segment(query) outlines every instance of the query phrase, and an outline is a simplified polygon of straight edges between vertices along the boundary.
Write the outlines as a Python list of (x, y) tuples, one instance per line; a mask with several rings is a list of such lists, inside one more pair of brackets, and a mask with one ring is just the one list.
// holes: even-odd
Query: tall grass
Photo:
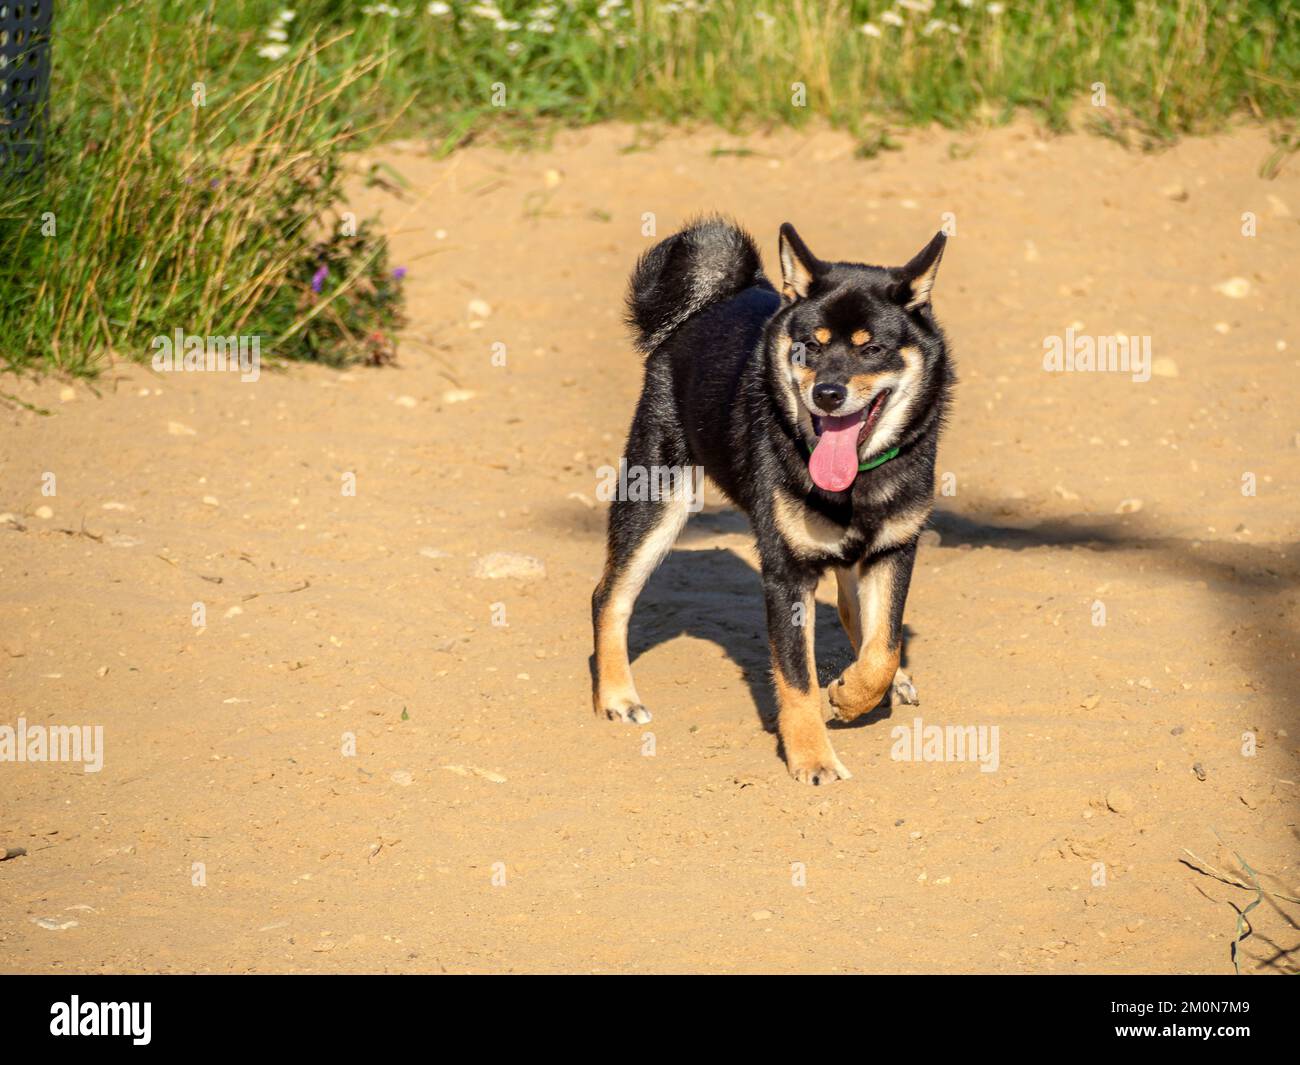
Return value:
[(388, 270), (386, 245), (369, 224), (341, 213), (340, 155), (361, 133), (341, 118), (343, 96), (361, 99), (376, 90), (380, 55), (331, 74), (319, 60), (339, 41), (315, 41), (278, 65), (257, 67), (255, 75), (234, 83), (211, 63), (207, 17), (195, 18), (181, 35), (162, 19), (134, 20), (145, 4), (127, 4), (86, 36), (87, 54), (130, 56), (117, 70), (108, 65), (96, 78), (60, 76), (45, 169), (24, 179), (8, 177), (0, 204), (0, 360), (12, 369), (37, 363), (74, 374), (93, 373), (109, 350), (131, 358), (151, 355), (150, 338), (182, 332), (200, 336), (260, 336), (262, 353), (338, 362), (391, 358), (393, 328), (400, 322), (400, 285)]
[[(1237, 111), (1259, 117), (1294, 117), (1300, 83), (1300, 5), (1272, 0), (668, 0), (485, 0), (475, 3), (401, 0), (391, 5), (348, 0), (305, 2), (288, 41), (292, 48), (311, 25), (353, 28), (350, 59), (385, 49), (384, 93), (371, 102), (411, 100), (411, 121), (449, 144), (477, 131), (546, 116), (575, 123), (606, 119), (705, 119), (729, 126), (821, 120), (862, 132), (884, 123), (957, 125), (1004, 120), (1014, 109), (1029, 108), (1058, 129), (1066, 126), (1077, 103), (1091, 100), (1095, 83), (1105, 84), (1108, 106), (1098, 117), (1132, 126), (1152, 139), (1214, 130)], [(505, 107), (492, 100), (494, 84), (505, 88)]]
[(149, 337), (178, 328), (201, 334), (259, 333), (272, 353), (338, 361), (387, 358), (400, 312), (400, 287), (386, 265), (386, 244), (373, 227), (340, 219), (340, 161), (348, 149), (390, 134), (418, 135), (445, 151), (483, 134), (531, 137), (559, 122), (707, 120), (732, 128), (823, 120), (855, 132), (866, 155), (887, 144), (891, 125), (997, 123), (1026, 108), (1057, 129), (1074, 121), (1124, 139), (1159, 140), (1217, 129), (1237, 113), (1272, 123), (1291, 147), (1300, 74), (1300, 6), (1266, 0), (755, 0), (481, 0), (477, 3), (418, 0), (81, 0), (56, 10), (52, 120), (47, 168), (35, 181), (0, 183), (0, 366), (42, 364), (75, 373), (93, 372), (106, 350), (145, 355)]

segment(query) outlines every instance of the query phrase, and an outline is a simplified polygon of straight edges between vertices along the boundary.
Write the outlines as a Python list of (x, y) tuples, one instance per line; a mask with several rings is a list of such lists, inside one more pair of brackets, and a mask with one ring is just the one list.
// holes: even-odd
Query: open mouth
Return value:
[(818, 439), (809, 459), (809, 472), (815, 484), (824, 490), (834, 492), (843, 491), (851, 485), (859, 472), (858, 447), (867, 437), (878, 420), (889, 397), (891, 390), (885, 389), (877, 394), (869, 405), (852, 414), (840, 416), (813, 416), (813, 425)]
[(863, 408), (849, 415), (839, 416), (821, 415), (813, 415), (812, 420), (814, 431), (820, 439), (826, 429), (832, 432), (842, 432), (859, 423), (861, 427), (855, 440), (855, 446), (861, 444), (867, 437), (879, 417), (888, 398), (891, 393), (891, 389), (883, 389), (873, 399), (869, 406)]

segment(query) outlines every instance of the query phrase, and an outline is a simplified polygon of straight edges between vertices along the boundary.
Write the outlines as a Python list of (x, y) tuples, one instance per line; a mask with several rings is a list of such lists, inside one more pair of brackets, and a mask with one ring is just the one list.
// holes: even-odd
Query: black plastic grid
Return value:
[(53, 0), (0, 0), (0, 173), (25, 170), (38, 163), (42, 156), (50, 67), (50, 35)]

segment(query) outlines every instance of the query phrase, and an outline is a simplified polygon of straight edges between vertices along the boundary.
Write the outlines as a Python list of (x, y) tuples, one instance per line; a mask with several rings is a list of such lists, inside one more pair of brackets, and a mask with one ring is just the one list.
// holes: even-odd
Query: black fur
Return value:
[(765, 283), (760, 255), (752, 238), (735, 226), (719, 218), (706, 218), (659, 242), (641, 256), (634, 269), (627, 301), (627, 322), (635, 330), (637, 347), (644, 353), (650, 353), (693, 314), (714, 303), (722, 302), (756, 284)]
[[(628, 317), (646, 359), (644, 384), (624, 453), (629, 466), (703, 467), (711, 479), (750, 517), (760, 554), (775, 662), (787, 680), (801, 686), (816, 680), (799, 632), (788, 623), (790, 608), (828, 567), (860, 567), (863, 571), (885, 559), (891, 566), (894, 593), (889, 627), (892, 644), (901, 638), (902, 614), (920, 527), (903, 542), (876, 545), (877, 533), (890, 520), (928, 510), (932, 503), (937, 446), (954, 379), (944, 339), (926, 297), (945, 242), (939, 235), (904, 268), (818, 261), (789, 225), (782, 227), (782, 293), (765, 277), (755, 243), (741, 228), (711, 217), (668, 238), (642, 255), (632, 276)], [(814, 484), (809, 472), (809, 451), (818, 442), (810, 415), (821, 412), (799, 399), (798, 386), (789, 387), (791, 355), (779, 354), (785, 337), (804, 343), (805, 382), (866, 390), (881, 381), (898, 381), (870, 435), (860, 443), (868, 460), (897, 445), (898, 456), (858, 475), (847, 491), (827, 491)], [(610, 512), (608, 573), (592, 602), (598, 624), (610, 581), (663, 518), (662, 504), (615, 501)], [(807, 542), (792, 542), (777, 522), (775, 492), (845, 532), (834, 549), (810, 551)], [(901, 398), (905, 348), (920, 353), (920, 369), (904, 419), (884, 438)], [(870, 343), (853, 344), (858, 329), (870, 332)], [(815, 334), (829, 329), (829, 343), (816, 343)]]

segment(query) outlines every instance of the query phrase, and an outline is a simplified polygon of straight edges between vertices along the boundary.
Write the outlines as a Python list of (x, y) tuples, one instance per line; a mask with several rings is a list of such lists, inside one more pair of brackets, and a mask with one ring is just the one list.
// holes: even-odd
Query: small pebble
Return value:
[(473, 576), (480, 579), (511, 579), (525, 581), (543, 579), (546, 575), (545, 565), (540, 560), (532, 556), (507, 552), (497, 552), (479, 559), (474, 565)]
[(1229, 298), (1236, 299), (1242, 299), (1249, 295), (1251, 288), (1251, 284), (1247, 279), (1240, 277), (1234, 277), (1214, 286), (1214, 290)]

